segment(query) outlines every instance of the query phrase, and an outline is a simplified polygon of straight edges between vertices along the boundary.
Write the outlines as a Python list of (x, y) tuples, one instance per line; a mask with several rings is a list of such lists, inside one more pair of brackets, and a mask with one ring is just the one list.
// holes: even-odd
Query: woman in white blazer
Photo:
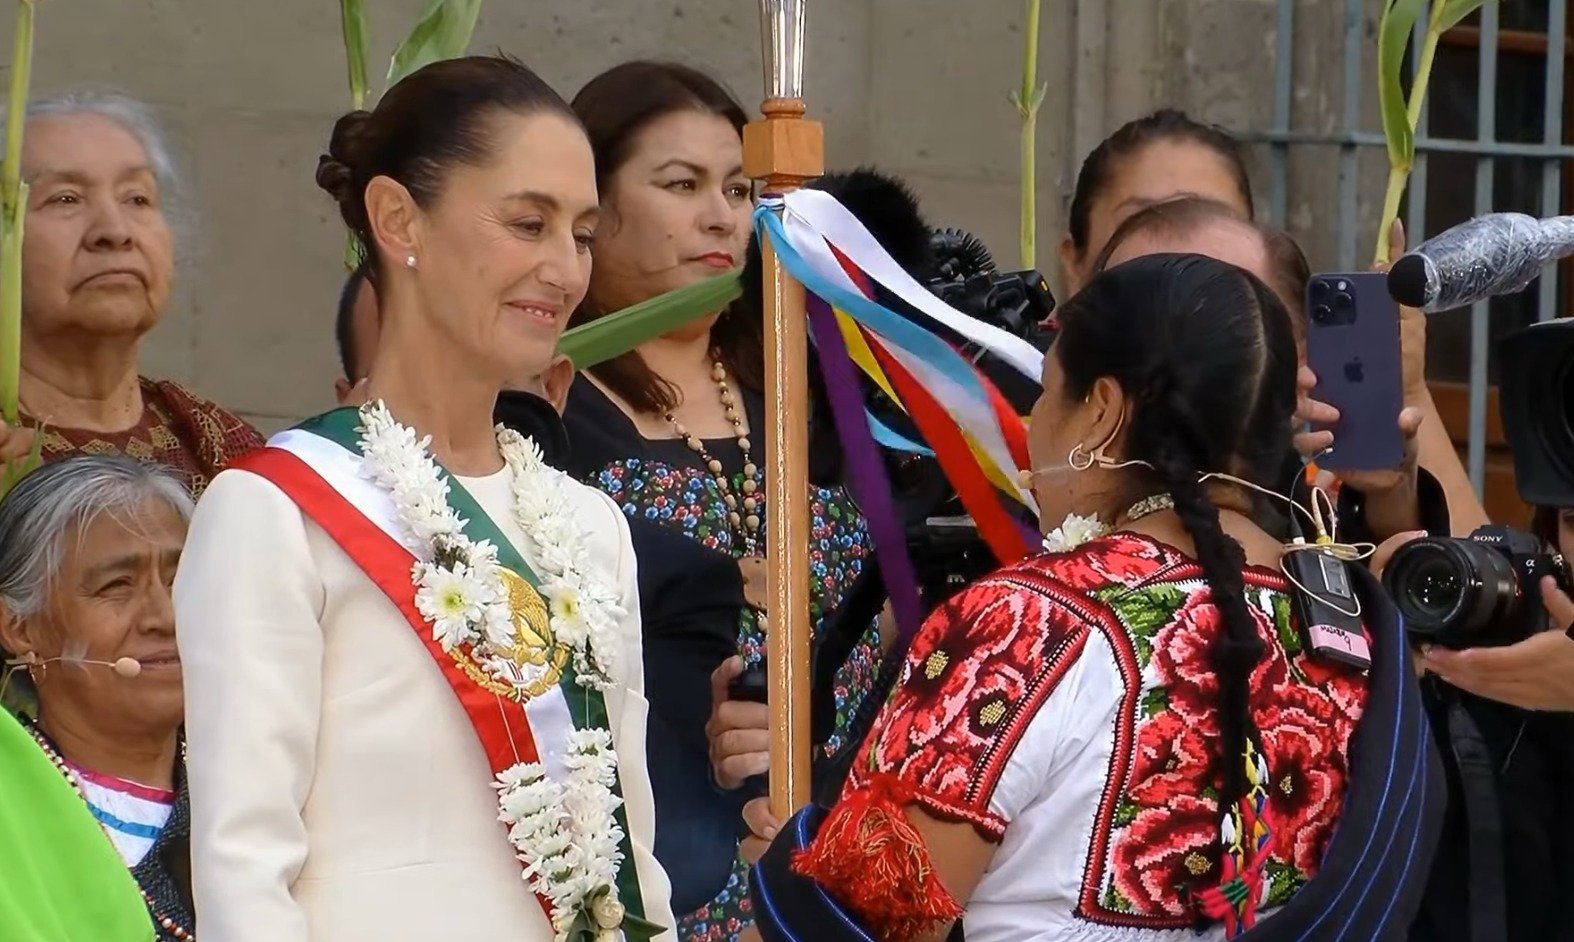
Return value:
[(568, 105), (526, 67), (505, 58), (474, 57), (431, 64), (394, 86), (374, 110), (341, 117), (316, 175), (365, 249), (383, 320), (366, 406), (334, 411), (286, 431), (215, 479), (196, 511), (174, 593), (186, 676), (195, 899), (205, 939), (266, 942), (504, 938), (511, 940), (665, 938), (672, 923), (666, 878), (650, 853), (654, 823), (644, 757), (645, 714), (633, 555), (623, 517), (607, 498), (545, 467), (529, 441), (492, 427), (493, 402), (505, 383), (545, 368), (568, 316), (585, 294), (598, 203), (590, 148)]

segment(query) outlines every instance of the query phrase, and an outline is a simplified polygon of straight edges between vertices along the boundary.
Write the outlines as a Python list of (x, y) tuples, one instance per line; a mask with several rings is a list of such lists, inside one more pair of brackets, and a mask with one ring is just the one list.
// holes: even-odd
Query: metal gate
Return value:
[[(1497, 0), (1482, 6), (1479, 25), (1476, 134), (1473, 139), (1432, 137), (1428, 132), (1430, 111), (1436, 98), (1437, 72), (1416, 132), (1417, 154), (1404, 216), (1411, 243), (1462, 219), (1427, 220), (1428, 156), (1445, 153), (1475, 156), (1474, 214), (1494, 211), (1494, 178), (1499, 160), (1530, 159), (1540, 165), (1539, 216), (1556, 215), (1563, 211), (1562, 162), (1574, 157), (1574, 147), (1562, 143), (1568, 0), (1534, 0), (1546, 4), (1546, 59), (1542, 142), (1534, 143), (1498, 141), (1499, 9)], [(1344, 0), (1343, 39), (1344, 79), (1343, 130), (1334, 134), (1298, 132), (1290, 128), (1297, 0), (1277, 0), (1273, 118), (1271, 130), (1242, 132), (1243, 139), (1264, 144), (1268, 149), (1270, 168), (1269, 218), (1277, 225), (1286, 224), (1291, 149), (1308, 144), (1338, 147), (1337, 256), (1342, 271), (1366, 266), (1357, 256), (1358, 238), (1375, 233), (1376, 220), (1357, 218), (1358, 151), (1362, 148), (1386, 148), (1383, 134), (1362, 129), (1362, 95), (1375, 95), (1375, 46), (1363, 26), (1363, 16), (1373, 0)], [(1489, 374), (1489, 303), (1476, 304), (1470, 312), (1468, 469), (1478, 494), (1484, 488)], [(1544, 320), (1559, 315), (1558, 280), (1551, 268), (1540, 281), (1535, 315)], [(1411, 51), (1413, 70), (1429, 16), (1422, 12)], [(1371, 70), (1362, 69), (1368, 55), (1374, 62)], [(1308, 0), (1315, 3), (1334, 3), (1340, 0)]]

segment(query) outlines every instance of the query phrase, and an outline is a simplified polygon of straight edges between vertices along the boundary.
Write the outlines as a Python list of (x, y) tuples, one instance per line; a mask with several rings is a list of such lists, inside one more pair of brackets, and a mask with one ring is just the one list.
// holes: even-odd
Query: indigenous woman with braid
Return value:
[(1396, 618), (1375, 582), (1359, 565), (1343, 568), (1370, 645), (1370, 672), (1321, 658), (1304, 639), (1284, 566), (1287, 548), (1254, 523), (1256, 504), (1291, 435), (1295, 352), (1288, 316), (1269, 288), (1243, 270), (1200, 255), (1151, 255), (1101, 273), (1059, 311), (1060, 333), (1048, 356), (1029, 438), (1047, 551), (976, 582), (935, 613), (914, 640), (901, 678), (834, 808), (808, 808), (787, 824), (751, 878), (763, 938), (843, 938), (996, 940), (1385, 939), (1402, 933), (1414, 911), (1443, 795)]

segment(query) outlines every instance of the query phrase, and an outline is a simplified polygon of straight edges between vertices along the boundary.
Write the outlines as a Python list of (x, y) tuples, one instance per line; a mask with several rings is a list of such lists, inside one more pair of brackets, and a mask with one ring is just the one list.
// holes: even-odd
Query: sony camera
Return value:
[(1467, 538), (1424, 538), (1404, 545), (1397, 551), (1384, 572), (1383, 584), (1402, 616), (1412, 642), (1456, 649), (1508, 645), (1523, 640), (1547, 627), (1539, 586), (1542, 579), (1551, 575), (1566, 592), (1570, 589), (1568, 572), (1563, 556), (1546, 552), (1535, 535), (1500, 526), (1490, 525), (1479, 528)]

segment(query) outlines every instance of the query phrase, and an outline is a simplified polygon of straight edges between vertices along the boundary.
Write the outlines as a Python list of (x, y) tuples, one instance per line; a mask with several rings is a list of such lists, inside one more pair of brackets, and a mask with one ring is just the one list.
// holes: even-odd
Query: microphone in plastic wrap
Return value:
[(1395, 262), (1387, 280), (1391, 295), (1399, 303), (1431, 313), (1464, 307), (1489, 298), (1521, 291), (1534, 280), (1548, 263), (1574, 253), (1574, 215), (1539, 219), (1521, 213), (1493, 213), (1474, 218), (1435, 236)]

